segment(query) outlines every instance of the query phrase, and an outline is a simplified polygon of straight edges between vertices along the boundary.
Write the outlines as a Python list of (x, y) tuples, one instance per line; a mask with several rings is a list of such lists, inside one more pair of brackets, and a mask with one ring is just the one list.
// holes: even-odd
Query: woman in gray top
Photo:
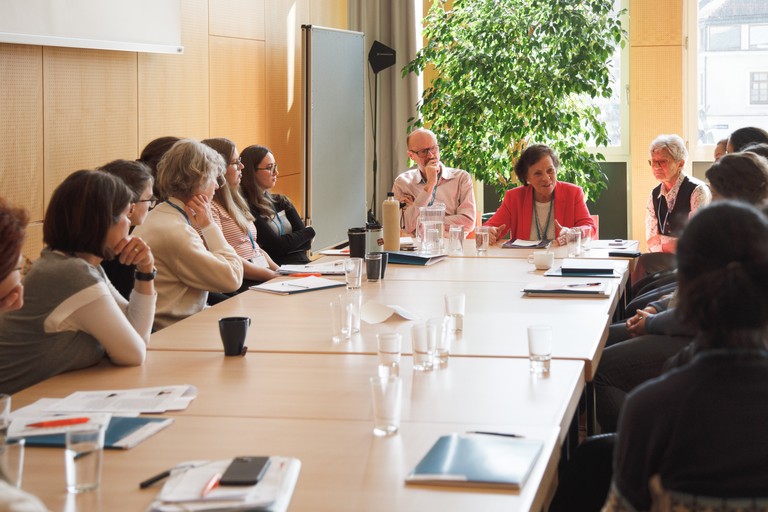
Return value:
[[(43, 237), (46, 246), (24, 280), (24, 307), (0, 316), (0, 392), (11, 394), (65, 371), (96, 365), (105, 355), (116, 365), (140, 365), (144, 361), (155, 309), (154, 260), (151, 250), (141, 239), (127, 235), (130, 224), (128, 216), (135, 205), (131, 191), (117, 178), (102, 172), (84, 170), (75, 172), (65, 179), (54, 192), (44, 218)], [(116, 258), (122, 263), (136, 266), (135, 285), (129, 300), (125, 300), (110, 283), (100, 265), (102, 260)]]

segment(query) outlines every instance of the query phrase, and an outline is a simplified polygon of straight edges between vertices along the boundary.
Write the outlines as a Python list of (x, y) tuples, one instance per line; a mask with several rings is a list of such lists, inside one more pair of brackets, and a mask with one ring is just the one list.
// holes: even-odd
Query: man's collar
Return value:
[[(453, 179), (456, 175), (454, 169), (448, 167), (441, 163), (441, 170), (439, 175), (438, 184), (442, 180), (449, 180)], [(426, 184), (426, 179), (421, 169), (419, 167), (415, 168), (418, 170), (420, 179), (419, 184)]]

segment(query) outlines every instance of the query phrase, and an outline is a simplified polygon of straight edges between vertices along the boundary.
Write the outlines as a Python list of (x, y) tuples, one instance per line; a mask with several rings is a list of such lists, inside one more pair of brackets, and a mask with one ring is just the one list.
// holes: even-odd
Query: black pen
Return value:
[(468, 431), (465, 433), (470, 434), (490, 435), (497, 436), (515, 438), (523, 438), (524, 436), (519, 435), (511, 433), (494, 432), (486, 431)]
[(573, 284), (566, 285), (566, 287), (585, 287), (598, 286), (602, 284), (599, 282), (591, 282), (593, 283)]
[(139, 486), (141, 490), (151, 486), (160, 481), (170, 476), (172, 470), (168, 469), (154, 476), (153, 476), (146, 480), (142, 481)]

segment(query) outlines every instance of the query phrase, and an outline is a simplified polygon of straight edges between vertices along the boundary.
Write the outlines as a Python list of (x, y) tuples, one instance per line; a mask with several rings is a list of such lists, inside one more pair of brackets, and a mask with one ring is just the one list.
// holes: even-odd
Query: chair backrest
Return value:
[(600, 239), (599, 232), (599, 215), (590, 215), (593, 220), (595, 224), (595, 239), (598, 240)]
[(746, 511), (755, 512), (768, 512), (768, 497), (734, 498), (724, 498), (709, 496), (702, 496), (667, 490), (662, 487), (660, 475), (656, 474), (651, 477), (649, 484), (652, 500), (651, 512), (742, 512)]

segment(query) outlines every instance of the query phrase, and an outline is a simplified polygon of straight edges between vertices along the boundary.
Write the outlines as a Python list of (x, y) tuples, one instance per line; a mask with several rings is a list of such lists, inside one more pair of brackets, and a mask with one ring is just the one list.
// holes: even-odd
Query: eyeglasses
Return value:
[(264, 167), (257, 167), (256, 170), (266, 170), (270, 172), (271, 173), (277, 173), (278, 171), (278, 164), (270, 164)]
[(230, 162), (229, 163), (230, 166), (238, 166), (242, 165), (242, 161), (241, 158), (239, 158)]
[(152, 198), (142, 200), (138, 200), (134, 203), (138, 203), (145, 202), (149, 203), (148, 208), (150, 210), (151, 210), (157, 205), (158, 201), (159, 200), (155, 197), (150, 197)]
[(665, 168), (670, 164), (670, 160), (650, 160), (649, 158), (648, 163), (652, 168)]
[(417, 155), (421, 158), (425, 158), (427, 156), (431, 153), (435, 153), (439, 152), (439, 145), (436, 144), (436, 145), (426, 148), (419, 150), (411, 150), (411, 152), (416, 154)]

